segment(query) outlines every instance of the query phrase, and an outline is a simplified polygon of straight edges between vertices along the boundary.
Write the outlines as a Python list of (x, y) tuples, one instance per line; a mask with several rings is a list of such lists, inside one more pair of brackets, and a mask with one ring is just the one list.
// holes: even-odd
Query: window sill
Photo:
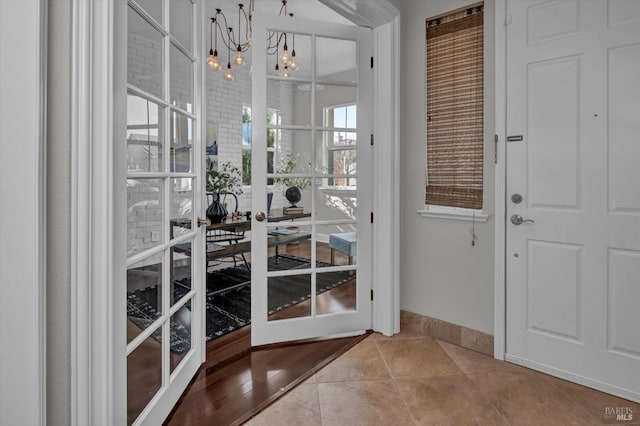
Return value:
[(416, 212), (423, 217), (446, 219), (465, 221), (488, 222), (489, 215), (480, 210), (476, 210), (450, 207), (443, 207), (425, 206), (425, 209), (419, 210)]
[(317, 189), (328, 194), (352, 195), (355, 196), (357, 195), (357, 189), (338, 187), (321, 187)]

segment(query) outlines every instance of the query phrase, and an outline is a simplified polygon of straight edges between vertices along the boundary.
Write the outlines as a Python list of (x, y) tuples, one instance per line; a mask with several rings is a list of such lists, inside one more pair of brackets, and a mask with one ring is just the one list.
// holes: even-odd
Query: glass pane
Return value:
[[(357, 88), (352, 86), (322, 84), (322, 90), (317, 90), (316, 95), (316, 120), (317, 124), (326, 127), (336, 128), (336, 130), (347, 131), (345, 130), (355, 131), (356, 121), (356, 114), (355, 105), (357, 101)], [(355, 135), (342, 135), (346, 139), (350, 139), (355, 140)]]
[(127, 163), (129, 172), (162, 172), (164, 167), (163, 154), (164, 137), (162, 124), (164, 108), (146, 99), (133, 94), (128, 94), (127, 99)]
[[(279, 222), (278, 226), (269, 226), (268, 231), (268, 271), (298, 270), (303, 269), (309, 269), (311, 260), (311, 227), (307, 226), (298, 226), (292, 221), (287, 220)], [(285, 214), (284, 218), (290, 217)]]
[(191, 241), (186, 243), (183, 243), (171, 248), (170, 273), (170, 305), (172, 306), (186, 295), (192, 288), (192, 278), (191, 255), (192, 245)]
[(171, 180), (170, 197), (170, 237), (173, 239), (192, 231), (191, 226), (193, 219), (193, 178), (175, 178)]
[(279, 110), (281, 126), (287, 126), (292, 125), (311, 126), (311, 92), (308, 90), (302, 90), (298, 87), (299, 83), (289, 81), (275, 80), (269, 80), (267, 83), (267, 105), (269, 109)]
[(164, 195), (163, 184), (163, 180), (159, 179), (127, 179), (127, 256), (130, 257), (136, 254), (154, 247), (162, 243), (163, 239), (163, 201)]
[[(286, 71), (290, 77), (310, 79), (312, 77), (311, 62), (311, 37), (307, 35), (288, 33), (286, 39), (290, 59), (286, 67)], [(267, 64), (267, 75), (275, 75), (276, 58), (278, 57), (279, 75), (284, 77), (285, 71), (285, 66), (281, 59), (284, 47), (285, 37), (285, 33), (270, 31), (268, 43), (272, 47), (268, 49)], [(280, 45), (278, 49), (278, 54), (276, 57), (276, 46), (277, 40), (280, 40)], [(295, 65), (292, 65), (291, 60), (295, 57)]]
[(127, 422), (130, 426), (140, 414), (162, 385), (162, 342), (161, 327), (154, 334), (141, 343), (127, 358)]
[(272, 277), (268, 278), (267, 286), (268, 310), (268, 321), (278, 320), (291, 318), (306, 317), (311, 315), (311, 274), (304, 274), (281, 277)]
[(156, 320), (160, 317), (162, 310), (162, 255), (158, 255), (147, 259), (129, 267), (127, 271), (127, 343), (129, 343)]
[(182, 360), (190, 350), (192, 346), (191, 305), (191, 301), (189, 301), (171, 316), (170, 325), (170, 372), (173, 372), (175, 368)]
[(297, 215), (301, 213), (311, 213), (311, 179), (307, 178), (280, 177), (274, 179), (275, 183), (273, 190), (273, 199), (271, 205), (271, 212), (272, 216), (293, 215)]
[(235, 266), (231, 263), (219, 264), (218, 268), (207, 273), (206, 326), (207, 340), (211, 340), (248, 325), (251, 321), (251, 272), (247, 270), (242, 261)]
[(352, 311), (356, 311), (356, 270), (342, 271), (319, 273), (316, 276), (316, 287), (317, 291), (316, 304), (316, 314), (318, 315), (339, 313)]
[(156, 0), (137, 0), (136, 2), (159, 23), (163, 25), (163, 2)]
[(333, 185), (342, 181), (335, 178), (324, 178), (315, 180), (319, 185), (315, 190), (315, 218), (318, 220), (356, 220), (357, 216), (356, 179), (352, 178), (346, 179), (351, 186), (347, 188)]
[(162, 44), (163, 36), (136, 12), (129, 7), (128, 18), (128, 45), (127, 82), (139, 88), (160, 98), (163, 98), (163, 69), (162, 65), (163, 61), (163, 53)]
[(273, 132), (273, 137), (275, 148), (277, 155), (276, 170), (275, 172), (280, 174), (287, 173), (310, 173), (312, 164), (312, 131), (302, 130), (271, 129)]
[[(316, 40), (316, 54), (317, 74), (316, 78), (333, 81), (356, 82), (357, 78), (357, 56), (356, 41), (318, 37)], [(343, 58), (339, 61), (334, 60), (336, 57)]]
[(170, 50), (170, 103), (191, 113), (193, 112), (193, 61), (172, 44)]
[(170, 0), (170, 32), (182, 45), (190, 51), (192, 51), (193, 25), (193, 6), (190, 0)]
[(330, 185), (341, 187), (348, 187), (355, 186), (355, 177), (357, 170), (357, 162), (356, 149), (329, 149), (327, 155), (327, 174), (342, 175), (350, 175), (354, 176), (353, 178), (349, 177), (336, 177), (328, 181)]
[(322, 267), (351, 265), (355, 265), (357, 258), (357, 237), (355, 224), (342, 224), (340, 225), (317, 225), (317, 231), (316, 252), (317, 266)]
[[(326, 131), (317, 133), (316, 142), (316, 164), (315, 169), (318, 174), (345, 175), (351, 175), (355, 176), (357, 173), (357, 161), (356, 132), (342, 131)], [(354, 186), (355, 182), (349, 176), (342, 176), (331, 180), (330, 184), (334, 186)]]
[(193, 120), (186, 116), (172, 111), (170, 123), (170, 171), (179, 173), (183, 172), (187, 173), (192, 171), (193, 126)]

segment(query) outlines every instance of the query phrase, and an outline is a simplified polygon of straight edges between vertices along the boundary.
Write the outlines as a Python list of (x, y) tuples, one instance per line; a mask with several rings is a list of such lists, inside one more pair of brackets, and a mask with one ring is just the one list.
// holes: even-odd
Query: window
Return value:
[[(251, 186), (251, 108), (247, 106), (243, 106), (242, 117), (242, 184), (246, 186)], [(267, 173), (274, 173), (274, 169), (276, 145), (279, 145), (280, 137), (280, 131), (272, 128), (268, 128), (267, 133)], [(279, 111), (274, 109), (268, 109), (267, 114), (267, 126), (281, 125), (281, 119)], [(268, 178), (268, 185), (273, 185), (273, 178)]]
[(425, 203), (429, 205), (481, 209), (483, 197), (483, 7), (480, 3), (449, 14), (428, 19), (426, 25), (426, 126), (427, 130), (426, 147), (426, 159), (427, 181)]
[(333, 128), (334, 130), (326, 133), (325, 148), (326, 146), (326, 155), (325, 153), (327, 173), (331, 175), (338, 175), (328, 179), (328, 185), (335, 187), (343, 187), (347, 188), (356, 186), (356, 180), (355, 178), (357, 165), (356, 148), (357, 137), (356, 124), (356, 105), (354, 104), (340, 106), (328, 107), (324, 109), (324, 127)]

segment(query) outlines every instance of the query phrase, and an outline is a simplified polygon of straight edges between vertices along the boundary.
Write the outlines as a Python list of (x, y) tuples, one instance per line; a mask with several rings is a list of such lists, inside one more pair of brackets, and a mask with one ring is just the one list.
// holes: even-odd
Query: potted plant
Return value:
[[(291, 204), (290, 208), (297, 208), (296, 204), (302, 199), (302, 190), (311, 184), (311, 180), (307, 177), (278, 177), (273, 179), (276, 184), (281, 184), (286, 187), (285, 196)], [(299, 155), (288, 154), (281, 158), (276, 168), (275, 173), (279, 175), (282, 174), (305, 173), (309, 173), (311, 169), (311, 163), (307, 163), (304, 167), (298, 168), (298, 161)]]
[(206, 214), (212, 223), (220, 223), (229, 214), (221, 199), (221, 193), (230, 193), (236, 195), (242, 194), (241, 183), (241, 174), (238, 168), (229, 162), (222, 163), (217, 169), (214, 162), (207, 158), (206, 181), (206, 189), (207, 193), (213, 194), (213, 201), (207, 208)]

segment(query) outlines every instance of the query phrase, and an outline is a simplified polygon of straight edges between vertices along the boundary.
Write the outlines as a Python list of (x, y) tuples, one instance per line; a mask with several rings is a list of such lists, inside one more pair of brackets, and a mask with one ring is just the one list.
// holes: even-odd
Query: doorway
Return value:
[[(246, 314), (255, 298), (252, 288), (266, 289), (264, 311), (258, 316), (262, 321), (282, 323), (294, 318), (300, 323), (305, 318), (324, 316), (324, 322), (332, 321), (341, 327), (317, 331), (307, 325), (306, 334), (282, 336), (277, 340), (291, 340), (335, 334), (346, 331), (363, 330), (370, 327), (370, 244), (365, 244), (371, 231), (357, 224), (368, 222), (371, 200), (371, 147), (368, 141), (372, 128), (365, 87), (371, 87), (371, 31), (352, 26), (322, 23), (269, 17), (269, 25), (277, 25), (264, 30), (267, 39), (286, 38), (297, 53), (299, 68), (288, 76), (274, 74), (276, 55), (253, 55), (251, 69), (254, 74), (253, 83), (248, 67), (232, 67), (233, 81), (226, 79), (223, 74), (207, 70), (208, 122), (215, 140), (208, 140), (208, 164), (242, 177), (243, 187), (234, 189), (228, 208), (239, 212), (237, 217), (228, 216), (222, 223), (208, 226), (211, 241), (242, 230), (241, 238), (228, 245), (214, 245), (208, 254), (207, 297), (208, 326), (223, 324), (206, 332), (208, 340), (234, 341), (226, 332), (234, 332), (250, 322), (256, 325)], [(315, 64), (331, 64), (330, 51), (342, 53), (347, 59), (332, 67), (314, 68)], [(259, 18), (253, 18), (252, 52), (258, 51)], [(347, 319), (329, 318), (341, 314), (361, 318), (360, 326)], [(252, 88), (262, 91), (263, 102), (257, 104)], [(286, 197), (292, 189), (302, 190), (298, 199)], [(265, 211), (265, 230), (256, 215)], [(268, 275), (269, 283), (256, 284), (256, 273), (258, 282)], [(231, 252), (244, 258), (226, 256)], [(256, 256), (256, 243), (262, 252)]]

